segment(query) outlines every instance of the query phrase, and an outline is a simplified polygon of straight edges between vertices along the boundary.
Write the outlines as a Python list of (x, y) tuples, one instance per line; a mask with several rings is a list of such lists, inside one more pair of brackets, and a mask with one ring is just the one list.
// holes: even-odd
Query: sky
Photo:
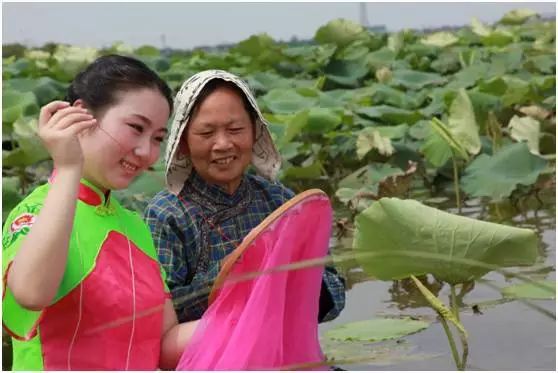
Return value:
[[(360, 22), (360, 5), (356, 2), (299, 3), (295, 2), (225, 3), (149, 3), (145, 2), (113, 3), (51, 3), (43, 2), (37, 3), (2, 2), (2, 44), (18, 42), (30, 46), (40, 46), (48, 42), (62, 43), (99, 48), (109, 46), (118, 41), (132, 46), (149, 45), (182, 49), (238, 42), (256, 33), (267, 33), (276, 40), (290, 40), (293, 36), (302, 39), (312, 38), (319, 27), (336, 18), (344, 18)], [(469, 24), (473, 16), (484, 22), (494, 23), (506, 12), (516, 8), (529, 8), (547, 16), (555, 16), (555, 2), (539, 3), (504, 2), (492, 3), (466, 2), (460, 3), (386, 3), (370, 2), (365, 5), (367, 19), (370, 25), (385, 25), (390, 32), (406, 28), (417, 28)]]

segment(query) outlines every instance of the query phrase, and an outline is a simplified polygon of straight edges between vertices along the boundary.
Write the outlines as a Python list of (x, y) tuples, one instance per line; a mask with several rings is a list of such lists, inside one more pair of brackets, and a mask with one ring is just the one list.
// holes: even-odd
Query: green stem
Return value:
[(452, 312), (458, 321), (460, 322), (459, 312), (459, 308), (457, 302), (457, 298), (456, 294), (455, 285), (451, 284), (450, 287), (451, 292), (450, 305)]
[(465, 370), (466, 366), (466, 363), (468, 355), (468, 344), (466, 335), (465, 335), (462, 333), (460, 333), (460, 337), (462, 345), (463, 351), (462, 350), (461, 370)]
[[(456, 293), (455, 285), (451, 284), (450, 287), (451, 292), (450, 299), (450, 308), (456, 319), (460, 322), (459, 309)], [(459, 334), (462, 345), (462, 349), (461, 370), (465, 370), (467, 357), (468, 357), (468, 344), (466, 335), (459, 330)]]
[(457, 370), (462, 370), (461, 368), (461, 364), (459, 358), (457, 348), (454, 341), (448, 324), (444, 317), (440, 314), (440, 320), (445, 332), (448, 339), (452, 355), (456, 365)]
[(461, 202), (459, 184), (458, 173), (458, 169), (456, 160), (455, 156), (452, 156), (453, 165), (454, 181), (454, 186), (456, 197), (456, 203), (458, 210), (459, 213), (461, 213)]

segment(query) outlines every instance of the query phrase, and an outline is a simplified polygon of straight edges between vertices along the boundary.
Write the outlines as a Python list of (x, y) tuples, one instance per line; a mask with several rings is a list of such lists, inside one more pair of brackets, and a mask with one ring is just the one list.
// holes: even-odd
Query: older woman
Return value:
[[(151, 229), (160, 260), (167, 273), (167, 280), (179, 321), (198, 320), (208, 307), (208, 295), (204, 290), (210, 287), (218, 274), (222, 260), (239, 244), (246, 235), (272, 212), (295, 194), (274, 179), (280, 167), (280, 157), (274, 145), (265, 121), (247, 85), (236, 76), (224, 71), (210, 70), (194, 75), (184, 83), (175, 100), (176, 110), (166, 154), (166, 178), (168, 189), (160, 192), (151, 200), (146, 210), (145, 217)], [(334, 319), (345, 306), (344, 282), (333, 268), (327, 266), (324, 272), (320, 297), (319, 322)], [(245, 172), (251, 164), (257, 176)]]

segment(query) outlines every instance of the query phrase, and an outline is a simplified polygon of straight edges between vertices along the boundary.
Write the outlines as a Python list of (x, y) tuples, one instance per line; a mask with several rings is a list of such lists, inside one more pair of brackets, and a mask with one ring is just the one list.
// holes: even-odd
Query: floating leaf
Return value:
[(430, 86), (437, 86), (445, 84), (447, 81), (447, 79), (438, 74), (405, 69), (395, 70), (392, 77), (391, 84), (401, 86), (411, 90), (419, 90), (425, 87)]
[(273, 113), (286, 114), (294, 113), (312, 107), (316, 103), (317, 99), (303, 96), (293, 89), (273, 89), (260, 98), (264, 103)]
[(333, 130), (342, 123), (342, 116), (335, 110), (328, 108), (315, 107), (310, 109), (308, 115), (308, 122), (305, 128), (310, 132), (319, 133), (323, 134)]
[(325, 69), (326, 77), (329, 79), (343, 86), (354, 87), (358, 86), (359, 81), (369, 73), (369, 70), (363, 61), (343, 60), (332, 60)]
[(375, 319), (350, 323), (341, 325), (327, 331), (324, 335), (328, 338), (341, 341), (359, 341), (374, 342), (403, 337), (410, 334), (416, 333), (428, 327), (430, 324), (424, 321), (413, 320), (409, 318), (397, 319)]
[(394, 107), (386, 105), (379, 105), (379, 106), (360, 108), (356, 110), (357, 114), (373, 119), (378, 119), (389, 124), (401, 124), (403, 123), (412, 124), (423, 118), (418, 112)]
[(357, 252), (357, 259), (367, 273), (382, 280), (400, 279), (415, 275), (432, 274), (439, 280), (454, 284), (463, 283), (472, 279), (479, 278), (492, 270), (484, 266), (504, 267), (533, 264), (537, 256), (538, 248), (537, 236), (534, 231), (481, 221), (448, 213), (422, 204), (413, 200), (402, 200), (394, 198), (382, 198), (357, 216), (353, 246)]
[(465, 174), (461, 180), (461, 188), (468, 194), (473, 197), (490, 197), (495, 200), (500, 200), (511, 195), (518, 185), (524, 185), (528, 186), (534, 184), (541, 173), (546, 167), (547, 162), (541, 157), (531, 154), (525, 143), (515, 143), (504, 147), (495, 154), (491, 156), (484, 154), (479, 155), (465, 170)]
[(545, 280), (547, 281), (541, 281), (534, 283), (524, 283), (516, 285), (509, 286), (501, 289), (502, 295), (507, 298), (511, 298), (518, 299), (516, 298), (539, 299), (556, 299), (556, 281)]
[(535, 154), (540, 155), (539, 147), (540, 131), (540, 125), (539, 121), (529, 117), (523, 117), (513, 116), (508, 125), (511, 130), (510, 133), (511, 137), (517, 141), (526, 141), (528, 146), (531, 153)]

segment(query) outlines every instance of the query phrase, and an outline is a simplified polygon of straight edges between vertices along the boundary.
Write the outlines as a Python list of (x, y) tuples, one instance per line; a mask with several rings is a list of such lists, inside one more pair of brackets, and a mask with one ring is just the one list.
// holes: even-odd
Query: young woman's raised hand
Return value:
[(68, 102), (60, 101), (54, 101), (41, 108), (39, 119), (39, 125), (38, 134), (53, 159), (56, 168), (71, 167), (81, 167), (83, 162), (83, 155), (79, 141), (78, 135), (96, 124), (96, 120), (85, 108), (72, 106)]

